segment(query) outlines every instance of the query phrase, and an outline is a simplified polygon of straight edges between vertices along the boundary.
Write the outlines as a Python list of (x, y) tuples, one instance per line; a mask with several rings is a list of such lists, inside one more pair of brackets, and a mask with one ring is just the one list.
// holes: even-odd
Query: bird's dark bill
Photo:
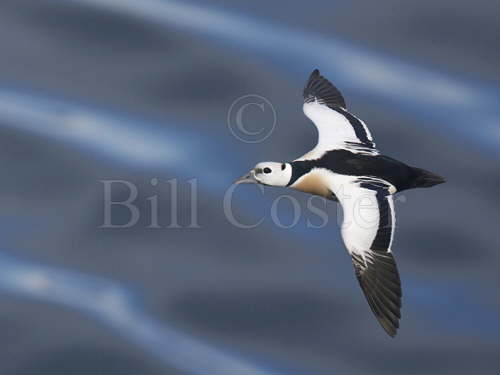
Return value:
[(238, 179), (233, 183), (235, 184), (254, 183), (258, 183), (258, 182), (255, 178), (255, 176), (253, 172), (251, 172), (247, 174)]

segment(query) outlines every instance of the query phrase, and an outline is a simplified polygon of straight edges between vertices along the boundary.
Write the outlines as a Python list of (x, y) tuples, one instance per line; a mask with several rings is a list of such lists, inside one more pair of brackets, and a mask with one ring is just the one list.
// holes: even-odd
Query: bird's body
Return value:
[(381, 154), (376, 147), (371, 134), (364, 122), (347, 111), (344, 99), (338, 90), (315, 69), (311, 75), (304, 90), (304, 113), (313, 121), (319, 132), (318, 142), (315, 148), (303, 156), (291, 162), (261, 162), (247, 175), (237, 182), (251, 182), (274, 186), (284, 186), (338, 201), (342, 205), (344, 216), (341, 231), (342, 237), (353, 262), (357, 278), (371, 308), (381, 325), (389, 335), (394, 336), (399, 325), (401, 302), (401, 282), (391, 250), (394, 234), (395, 218), (393, 194), (411, 188), (432, 186), (444, 182), (440, 176), (419, 168), (409, 166), (402, 162)]
[(333, 192), (328, 190), (328, 185), (322, 182), (318, 169), (325, 169), (333, 172), (338, 175), (357, 176), (366, 176), (375, 177), (390, 183), (391, 187), (391, 193), (399, 192), (410, 188), (419, 187), (434, 177), (439, 179), (440, 177), (418, 168), (411, 167), (395, 159), (382, 155), (373, 155), (357, 154), (347, 150), (333, 150), (326, 153), (318, 159), (298, 160), (292, 162), (292, 178), (288, 186), (292, 188), (313, 194), (324, 196), (325, 198), (337, 200), (331, 195)]

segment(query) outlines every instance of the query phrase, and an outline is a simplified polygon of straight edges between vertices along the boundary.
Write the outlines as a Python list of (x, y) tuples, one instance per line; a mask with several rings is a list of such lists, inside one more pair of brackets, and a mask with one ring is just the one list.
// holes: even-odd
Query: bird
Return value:
[(250, 183), (290, 188), (338, 202), (342, 206), (343, 220), (341, 227), (341, 236), (352, 261), (358, 282), (375, 317), (388, 335), (394, 338), (400, 325), (402, 292), (400, 277), (392, 250), (395, 226), (394, 194), (409, 189), (431, 187), (445, 182), (444, 178), (429, 171), (411, 166), (380, 153), (366, 124), (348, 110), (343, 95), (335, 86), (316, 69), (311, 73), (303, 91), (303, 112), (317, 128), (318, 138), (316, 146), (309, 152), (293, 161), (277, 162), (267, 161), (256, 164), (254, 168), (237, 180), (235, 184)]

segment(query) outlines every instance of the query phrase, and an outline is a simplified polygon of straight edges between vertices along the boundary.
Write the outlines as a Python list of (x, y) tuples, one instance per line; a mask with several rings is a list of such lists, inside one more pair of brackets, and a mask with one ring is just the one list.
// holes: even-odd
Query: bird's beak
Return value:
[(234, 184), (238, 184), (251, 183), (255, 184), (260, 182), (255, 178), (255, 174), (253, 170), (251, 171), (235, 181)]

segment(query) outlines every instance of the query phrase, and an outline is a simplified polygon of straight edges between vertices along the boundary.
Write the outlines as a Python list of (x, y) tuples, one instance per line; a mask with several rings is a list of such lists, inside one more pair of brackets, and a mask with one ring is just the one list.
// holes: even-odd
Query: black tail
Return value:
[(413, 188), (422, 187), (429, 187), (446, 182), (444, 178), (438, 175), (420, 168), (412, 168), (415, 174), (415, 178), (412, 185)]

